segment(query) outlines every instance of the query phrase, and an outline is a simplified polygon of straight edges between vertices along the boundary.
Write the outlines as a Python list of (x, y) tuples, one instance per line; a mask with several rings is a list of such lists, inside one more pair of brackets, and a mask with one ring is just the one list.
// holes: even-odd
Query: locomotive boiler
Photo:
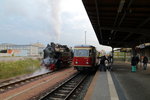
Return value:
[(73, 54), (72, 50), (70, 49), (65, 45), (56, 44), (52, 42), (52, 43), (47, 45), (47, 47), (43, 50), (44, 54), (44, 56), (42, 61), (42, 65), (43, 65), (50, 70), (54, 70), (59, 69), (65, 67), (69, 67), (71, 65)]

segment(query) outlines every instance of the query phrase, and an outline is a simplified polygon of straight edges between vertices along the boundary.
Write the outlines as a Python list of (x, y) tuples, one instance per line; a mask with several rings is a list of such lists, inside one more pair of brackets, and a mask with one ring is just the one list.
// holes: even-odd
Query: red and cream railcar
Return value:
[(87, 70), (85, 69), (89, 70), (93, 70), (92, 71), (96, 70), (97, 62), (96, 58), (97, 60), (97, 52), (95, 47), (90, 45), (78, 45), (80, 46), (75, 46), (74, 49), (74, 55), (73, 62), (74, 68), (78, 70), (78, 71)]

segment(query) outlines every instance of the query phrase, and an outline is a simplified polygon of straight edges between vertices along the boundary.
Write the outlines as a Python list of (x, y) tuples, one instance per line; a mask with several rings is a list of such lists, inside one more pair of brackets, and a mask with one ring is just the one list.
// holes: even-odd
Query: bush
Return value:
[(33, 72), (40, 67), (40, 62), (39, 60), (27, 59), (25, 60), (14, 61), (16, 62), (13, 61), (9, 62), (0, 62), (0, 79), (4, 79), (17, 76), (20, 75), (31, 73)]

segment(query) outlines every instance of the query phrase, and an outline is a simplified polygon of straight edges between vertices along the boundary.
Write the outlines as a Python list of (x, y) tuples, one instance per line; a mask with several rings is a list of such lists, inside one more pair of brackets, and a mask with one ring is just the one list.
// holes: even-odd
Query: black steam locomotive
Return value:
[(73, 54), (72, 50), (70, 49), (65, 45), (56, 44), (52, 42), (52, 43), (47, 45), (47, 47), (43, 50), (44, 54), (43, 60), (42, 61), (42, 65), (43, 65), (50, 70), (60, 69), (60, 68), (64, 67), (68, 67), (70, 66), (72, 62)]

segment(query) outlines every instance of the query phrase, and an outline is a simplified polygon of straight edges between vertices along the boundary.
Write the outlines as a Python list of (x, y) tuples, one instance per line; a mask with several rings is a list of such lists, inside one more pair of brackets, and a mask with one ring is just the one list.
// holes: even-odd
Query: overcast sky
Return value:
[(37, 42), (40, 42), (46, 45), (47, 44), (51, 42), (54, 42), (70, 46), (72, 46), (80, 44), (85, 44), (85, 30), (86, 32), (86, 43), (92, 45), (96, 46), (98, 50), (105, 49), (103, 50), (110, 51), (111, 49), (112, 48), (100, 45), (99, 45), (98, 41), (90, 22), (84, 7), (82, 3), (82, 0), (0, 0), (0, 43), (6, 43), (25, 44), (29, 44)]

